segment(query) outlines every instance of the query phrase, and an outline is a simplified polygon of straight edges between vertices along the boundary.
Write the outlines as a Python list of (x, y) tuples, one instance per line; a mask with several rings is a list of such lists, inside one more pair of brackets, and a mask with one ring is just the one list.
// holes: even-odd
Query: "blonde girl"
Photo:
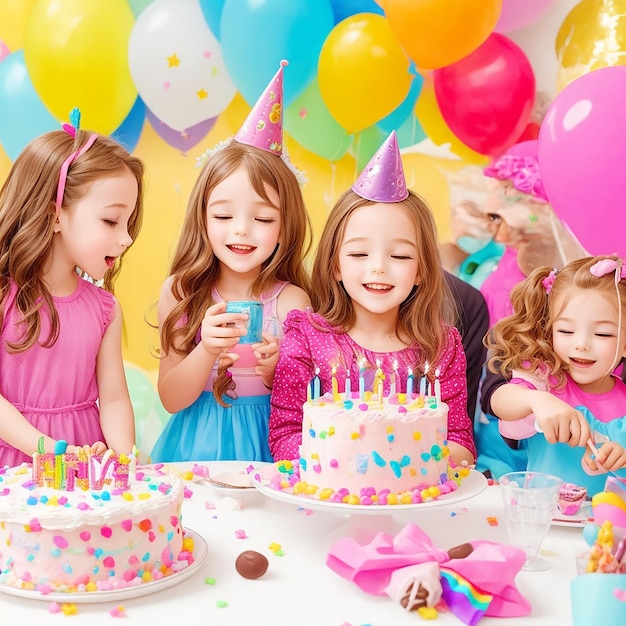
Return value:
[(519, 439), (529, 437), (529, 469), (556, 473), (568, 482), (587, 485), (590, 489), (599, 490), (602, 477), (592, 480), (581, 470), (580, 461), (586, 445), (601, 444), (596, 461), (607, 470), (619, 469), (623, 464), (620, 450), (626, 440), (622, 417), (626, 412), (626, 386), (614, 371), (626, 353), (626, 337), (623, 321), (626, 310), (626, 272), (620, 259), (609, 255), (576, 259), (557, 271), (547, 267), (538, 268), (511, 293), (515, 313), (497, 323), (486, 342), (490, 352), (490, 368), (512, 379), (494, 392), (491, 401), (495, 414), (501, 419), (500, 431), (507, 436)]

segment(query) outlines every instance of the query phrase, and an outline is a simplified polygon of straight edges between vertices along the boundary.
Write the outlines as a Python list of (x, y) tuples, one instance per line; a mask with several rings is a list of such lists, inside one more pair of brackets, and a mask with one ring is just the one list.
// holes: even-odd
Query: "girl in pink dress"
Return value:
[[(123, 256), (139, 232), (142, 214), (143, 164), (112, 139), (78, 129), (78, 118), (74, 117), (74, 126), (64, 125), (65, 131), (52, 131), (32, 141), (17, 158), (0, 193), (0, 427), (0, 466), (14, 466), (29, 460), (38, 448), (51, 453), (60, 439), (69, 444), (69, 452), (77, 446), (88, 446), (94, 454), (109, 448), (130, 454), (135, 441), (133, 413), (125, 379), (121, 350), (122, 316), (111, 290)], [(82, 276), (103, 282), (103, 289)]]
[[(315, 311), (292, 311), (287, 318), (272, 390), (269, 442), (275, 460), (299, 458), (302, 430), (303, 406), (307, 398), (307, 385), (318, 372), (321, 394), (331, 391), (333, 365), (340, 390), (346, 385), (346, 371), (350, 372), (351, 391), (358, 391), (360, 367), (367, 368), (367, 388), (372, 389), (372, 378), (378, 365), (388, 374), (397, 362), (396, 392), (405, 392), (408, 368), (412, 368), (417, 381), (429, 362), (431, 375), (437, 371), (443, 401), (449, 405), (448, 438), (451, 456), (458, 465), (463, 461), (474, 463), (475, 453), (471, 422), (467, 414), (466, 360), (459, 333), (454, 327), (450, 296), (441, 266), (433, 217), (424, 201), (406, 188), (396, 137), (393, 132), (370, 162), (352, 188), (341, 196), (328, 217), (320, 240), (312, 273), (313, 287), (312, 298)], [(383, 380), (385, 395), (390, 393), (391, 375)]]

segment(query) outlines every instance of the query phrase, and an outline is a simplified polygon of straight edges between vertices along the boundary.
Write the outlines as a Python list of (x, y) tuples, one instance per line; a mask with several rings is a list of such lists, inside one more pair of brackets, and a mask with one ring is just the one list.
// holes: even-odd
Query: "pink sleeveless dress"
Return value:
[[(19, 316), (15, 304), (17, 288), (13, 283), (3, 305), (5, 316), (0, 335), (3, 348), (0, 352), (0, 393), (20, 411), (28, 421), (39, 430), (55, 439), (63, 439), (72, 445), (89, 445), (104, 438), (100, 425), (97, 401), (96, 361), (102, 339), (115, 314), (115, 300), (112, 294), (80, 278), (74, 293), (64, 297), (52, 297), (59, 317), (60, 328), (58, 339), (49, 349), (40, 345), (48, 338), (50, 327), (49, 316), (44, 313), (41, 317), (40, 341), (25, 352), (10, 354), (6, 349), (7, 342), (15, 342), (19, 337)], [(0, 439), (0, 466), (15, 466), (32, 458)]]

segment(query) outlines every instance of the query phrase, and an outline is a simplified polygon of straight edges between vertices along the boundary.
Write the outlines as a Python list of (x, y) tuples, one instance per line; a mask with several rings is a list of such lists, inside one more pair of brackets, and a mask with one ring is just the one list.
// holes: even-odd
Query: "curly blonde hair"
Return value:
[[(0, 327), (4, 319), (4, 304), (12, 281), (17, 285), (16, 307), (22, 317), (24, 332), (20, 342), (4, 346), (11, 354), (26, 351), (40, 339), (41, 328), (40, 311), (44, 308), (50, 312), (51, 333), (41, 344), (48, 348), (56, 342), (59, 332), (59, 319), (52, 297), (43, 280), (43, 272), (50, 257), (56, 213), (56, 196), (61, 167), (64, 161), (86, 143), (93, 133), (79, 129), (74, 137), (62, 130), (47, 133), (30, 142), (16, 159), (0, 192)], [(135, 176), (138, 187), (137, 202), (128, 224), (129, 235), (134, 241), (139, 232), (143, 213), (143, 185), (144, 167), (142, 161), (129, 154), (119, 143), (105, 136), (99, 136), (90, 148), (71, 162), (67, 176), (61, 210), (68, 210), (84, 197), (94, 182), (118, 176), (128, 170)], [(103, 287), (112, 292), (115, 279), (120, 272), (126, 249), (104, 276)]]
[[(170, 266), (171, 290), (177, 302), (160, 328), (161, 351), (167, 354), (170, 350), (180, 355), (188, 355), (196, 345), (196, 334), (207, 308), (214, 304), (212, 292), (220, 273), (220, 262), (214, 254), (208, 238), (207, 214), (206, 207), (213, 189), (240, 168), (245, 168), (256, 193), (270, 204), (266, 186), (278, 193), (281, 224), (278, 244), (273, 254), (263, 263), (261, 271), (251, 288), (251, 296), (258, 297), (278, 282), (285, 281), (310, 292), (310, 280), (302, 263), (311, 246), (311, 231), (309, 218), (298, 182), (294, 174), (280, 157), (258, 148), (234, 141), (210, 155), (204, 165), (191, 193), (179, 240)], [(218, 374), (213, 390), (216, 399), (223, 407), (222, 394), (235, 386), (227, 370), (230, 364), (223, 360), (218, 369)], [(181, 318), (187, 320), (180, 325)]]
[(562, 361), (553, 349), (553, 325), (567, 304), (568, 297), (573, 290), (593, 290), (615, 300), (616, 306), (621, 308), (621, 317), (626, 316), (626, 279), (616, 280), (615, 271), (596, 277), (589, 269), (601, 260), (610, 259), (616, 261), (619, 273), (623, 261), (615, 256), (594, 256), (577, 259), (571, 262), (557, 272), (546, 266), (537, 268), (511, 291), (511, 301), (514, 313), (496, 323), (492, 330), (485, 338), (485, 344), (489, 351), (488, 368), (494, 372), (500, 372), (508, 377), (514, 369), (525, 369), (557, 388), (562, 386), (566, 380), (567, 365)]
[[(404, 208), (414, 225), (417, 236), (417, 256), (418, 274), (415, 279), (418, 284), (400, 306), (396, 331), (397, 335), (409, 344), (417, 344), (420, 348), (421, 363), (416, 364), (416, 369), (421, 369), (425, 361), (437, 362), (446, 345), (448, 328), (454, 325), (456, 309), (444, 276), (439, 253), (436, 228), (432, 213), (424, 200), (410, 190), (409, 196), (397, 204)], [(338, 200), (328, 216), (317, 250), (312, 273), (312, 292), (311, 297), (314, 310), (322, 316), (332, 325), (348, 331), (356, 321), (352, 300), (336, 277), (339, 270), (339, 253), (348, 221), (356, 210), (375, 203), (362, 197), (349, 189)]]

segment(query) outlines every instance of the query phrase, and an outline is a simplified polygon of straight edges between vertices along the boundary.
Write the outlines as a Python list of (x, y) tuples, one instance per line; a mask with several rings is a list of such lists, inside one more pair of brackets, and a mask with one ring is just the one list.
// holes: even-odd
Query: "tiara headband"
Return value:
[[(98, 137), (94, 132), (89, 138), (85, 144), (79, 149), (70, 155), (62, 164), (60, 171), (55, 204), (57, 212), (61, 209), (69, 168), (73, 161), (85, 153), (91, 147)], [(64, 123), (62, 126), (63, 130), (75, 138), (76, 133), (80, 126), (80, 109), (74, 108), (69, 114), (70, 124)]]

